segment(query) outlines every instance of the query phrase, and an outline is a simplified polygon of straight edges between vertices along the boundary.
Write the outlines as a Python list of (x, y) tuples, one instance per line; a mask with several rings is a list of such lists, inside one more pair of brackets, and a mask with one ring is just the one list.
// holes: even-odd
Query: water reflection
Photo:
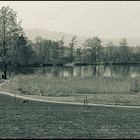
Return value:
[(43, 74), (44, 76), (53, 77), (91, 77), (96, 75), (96, 76), (113, 77), (133, 77), (140, 76), (140, 66), (138, 65), (132, 66), (128, 65), (122, 66), (123, 65), (106, 66), (102, 65), (100, 66), (84, 66), (66, 67), (52, 67), (36, 68), (34, 69), (36, 74)]

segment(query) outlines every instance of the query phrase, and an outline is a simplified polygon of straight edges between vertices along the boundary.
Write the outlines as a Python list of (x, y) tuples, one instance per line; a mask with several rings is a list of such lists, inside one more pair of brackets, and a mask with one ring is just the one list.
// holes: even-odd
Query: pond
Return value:
[(140, 65), (111, 65), (113, 66), (106, 65), (108, 66), (103, 65), (97, 66), (84, 66), (66, 67), (56, 66), (54, 67), (50, 67), (34, 68), (34, 72), (37, 74), (43, 74), (44, 76), (51, 77), (90, 77), (95, 76), (112, 77), (135, 77), (140, 76)]

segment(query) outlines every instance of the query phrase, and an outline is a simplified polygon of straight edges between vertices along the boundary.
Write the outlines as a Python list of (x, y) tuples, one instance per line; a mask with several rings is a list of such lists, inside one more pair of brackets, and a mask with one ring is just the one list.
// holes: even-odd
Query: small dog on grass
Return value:
[(22, 99), (21, 103), (28, 103), (29, 105), (29, 100), (27, 99), (23, 100)]

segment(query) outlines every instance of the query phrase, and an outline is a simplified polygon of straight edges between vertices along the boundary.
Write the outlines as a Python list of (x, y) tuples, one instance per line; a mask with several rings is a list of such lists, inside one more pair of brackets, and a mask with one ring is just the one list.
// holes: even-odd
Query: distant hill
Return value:
[[(56, 40), (54, 41), (62, 40), (60, 39), (64, 36), (65, 45), (68, 45), (71, 40), (74, 35), (75, 37), (75, 34), (68, 34), (60, 32), (54, 32), (41, 29), (27, 29), (29, 30), (25, 30), (25, 33), (27, 37), (33, 41), (34, 41), (37, 36), (40, 36), (46, 39)], [(77, 42), (77, 47), (81, 47), (83, 42), (87, 39), (86, 37), (78, 36), (77, 35), (78, 44)]]
[[(57, 41), (61, 39), (63, 35), (64, 37), (65, 45), (68, 45), (72, 38), (75, 34), (64, 33), (60, 32), (55, 32), (42, 29), (25, 29), (25, 33), (28, 38), (33, 41), (34, 41), (37, 36), (40, 36), (46, 39), (49, 39)], [(140, 38), (126, 38), (128, 42), (129, 45), (132, 46), (140, 46)], [(117, 45), (118, 44), (119, 44), (121, 38), (117, 39), (105, 38), (101, 38), (103, 42), (103, 45), (107, 43), (108, 41), (112, 41), (113, 43)], [(84, 36), (77, 36), (78, 44), (77, 42), (77, 47), (83, 47), (82, 45), (88, 37)], [(94, 37), (94, 34), (93, 35)]]

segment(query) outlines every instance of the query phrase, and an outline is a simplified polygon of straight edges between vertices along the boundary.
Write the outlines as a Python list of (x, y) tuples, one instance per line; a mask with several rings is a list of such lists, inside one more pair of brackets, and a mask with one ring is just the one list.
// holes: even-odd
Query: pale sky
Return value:
[(22, 19), (22, 27), (27, 29), (34, 28), (42, 28), (51, 31), (55, 31), (68, 33), (72, 33), (83, 36), (91, 36), (96, 35), (100, 37), (111, 38), (120, 38), (124, 37), (129, 38), (136, 37), (140, 37), (140, 2), (138, 1), (101, 1), (0, 1), (0, 8), (3, 6), (8, 6), (18, 12), (17, 13), (18, 19)]

